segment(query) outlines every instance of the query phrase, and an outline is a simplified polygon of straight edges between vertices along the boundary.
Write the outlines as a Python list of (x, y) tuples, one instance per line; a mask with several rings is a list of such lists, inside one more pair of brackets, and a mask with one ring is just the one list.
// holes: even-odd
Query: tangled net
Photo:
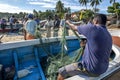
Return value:
[[(48, 52), (47, 51), (44, 47), (45, 46), (41, 46), (44, 50), (49, 56), (48, 55), (47, 61), (44, 66), (43, 69), (44, 67), (44, 73), (47, 79), (48, 80), (57, 80), (57, 76), (59, 68), (61, 68), (61, 67), (72, 63), (75, 62), (79, 61), (80, 58), (83, 52), (83, 47), (82, 47), (79, 49), (73, 52), (68, 55), (66, 54), (67, 50), (66, 37), (65, 39), (66, 32), (66, 28), (64, 27), (63, 26), (61, 42), (60, 45), (61, 43), (61, 49), (60, 53), (59, 53), (56, 55), (52, 55)], [(37, 29), (36, 32), (36, 37), (40, 39), (40, 43), (42, 44), (42, 39), (41, 34), (39, 29)], [(73, 31), (76, 36), (78, 37), (78, 36), (75, 31)], [(78, 38), (79, 40), (81, 39), (79, 38)]]
[(64, 53), (58, 54), (58, 55), (53, 57), (49, 57), (47, 63), (45, 64), (47, 64), (45, 72), (46, 77), (47, 75), (47, 80), (56, 80), (58, 72), (58, 69), (66, 65), (70, 64), (74, 62), (77, 62), (80, 58), (81, 54), (83, 50), (83, 48), (81, 48), (77, 50), (72, 54), (71, 55), (73, 56), (65, 55), (64, 57), (60, 58), (62, 56), (60, 55)]

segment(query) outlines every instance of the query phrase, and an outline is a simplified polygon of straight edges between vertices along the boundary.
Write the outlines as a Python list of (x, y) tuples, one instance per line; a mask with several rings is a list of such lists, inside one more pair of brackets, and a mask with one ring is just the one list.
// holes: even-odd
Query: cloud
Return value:
[(46, 2), (48, 2), (55, 3), (59, 0), (42, 0)]
[[(54, 9), (56, 5), (56, 2), (59, 0), (45, 0), (37, 1), (31, 0), (33, 1), (29, 0), (28, 0), (28, 4), (34, 5), (38, 5), (44, 8), (51, 9), (51, 8)], [(64, 3), (64, 7), (70, 7), (72, 11), (73, 10), (77, 10), (76, 11), (81, 9), (85, 9), (85, 7), (84, 6), (80, 6), (78, 3), (77, 5), (75, 0), (74, 0), (74, 4), (72, 1), (62, 0), (62, 3)]]
[(76, 6), (72, 6), (71, 4), (71, 6), (67, 5), (64, 7), (70, 7), (72, 11), (73, 10), (77, 10), (76, 11), (78, 10), (85, 9), (85, 7)]
[(46, 3), (42, 2), (36, 2), (30, 1), (29, 4), (34, 5), (46, 5)]
[(47, 3), (55, 3), (60, 0), (27, 0), (27, 2), (34, 2)]
[(0, 4), (0, 12), (4, 12), (15, 13), (23, 12), (32, 13), (32, 11), (28, 10), (22, 9), (18, 7), (6, 4)]
[(29, 2), (29, 4), (34, 5), (39, 5), (44, 8), (55, 8), (55, 5), (49, 3), (41, 2)]
[[(11, 5), (8, 5), (12, 3), (10, 2), (8, 4), (7, 0), (1, 0), (0, 2), (2, 2), (1, 1), (5, 3), (1, 3), (0, 4), (0, 12), (5, 12), (16, 13), (17, 11), (17, 13), (21, 12), (25, 12), (32, 13), (33, 9), (44, 11), (48, 9), (54, 9), (56, 6), (56, 4), (59, 0), (17, 0), (13, 0), (13, 4), (14, 3), (17, 1), (18, 5), (16, 6), (12, 5), (14, 4)], [(72, 12), (81, 10), (82, 9), (86, 9), (86, 7), (85, 6), (81, 6), (79, 3), (79, 0), (60, 0), (61, 1), (64, 5), (65, 8), (70, 7)], [(107, 10), (107, 6), (112, 5), (108, 3), (110, 2), (106, 0), (107, 1), (103, 1), (100, 6), (99, 4), (98, 6), (96, 7), (100, 9), (100, 11), (106, 11)], [(89, 3), (87, 7), (88, 9), (92, 9), (92, 8)], [(23, 4), (25, 6), (21, 6), (21, 4), (19, 7), (19, 3)], [(120, 1), (120, 0), (116, 0), (119, 1)]]

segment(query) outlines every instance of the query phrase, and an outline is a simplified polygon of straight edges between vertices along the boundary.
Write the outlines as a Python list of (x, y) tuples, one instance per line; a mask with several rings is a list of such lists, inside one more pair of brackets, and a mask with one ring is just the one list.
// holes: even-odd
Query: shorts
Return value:
[(32, 35), (28, 33), (25, 35), (25, 39), (28, 40), (35, 39), (35, 36)]
[(83, 66), (81, 62), (77, 62), (79, 63), (73, 63), (69, 65), (63, 67), (59, 69), (59, 74), (63, 76), (61, 77), (67, 78), (72, 76), (79, 75), (79, 74), (82, 75), (95, 77), (99, 76), (99, 75), (88, 72)]

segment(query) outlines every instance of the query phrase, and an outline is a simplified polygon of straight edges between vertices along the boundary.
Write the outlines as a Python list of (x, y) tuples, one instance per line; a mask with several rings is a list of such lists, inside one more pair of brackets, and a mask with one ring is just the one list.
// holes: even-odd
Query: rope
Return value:
[(43, 49), (48, 56), (53, 56), (52, 53), (51, 55), (49, 51), (48, 53), (48, 49), (47, 51), (45, 47), (44, 46), (44, 42), (43, 44), (42, 37), (40, 31), (40, 29), (37, 29), (36, 32), (36, 37), (39, 38), (39, 41), (41, 45), (40, 45), (42, 49), (43, 47)]

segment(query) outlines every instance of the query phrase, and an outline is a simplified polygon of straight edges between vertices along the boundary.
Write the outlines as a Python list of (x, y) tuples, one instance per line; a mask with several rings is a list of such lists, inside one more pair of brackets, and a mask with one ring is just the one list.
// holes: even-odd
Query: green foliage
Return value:
[(4, 13), (0, 12), (0, 18), (5, 18), (6, 19), (10, 17), (12, 16), (10, 15), (14, 15), (16, 19), (17, 18), (22, 18), (28, 13), (23, 12), (17, 13)]
[(82, 6), (85, 5), (86, 6), (89, 1), (90, 0), (79, 0), (79, 2)]
[[(83, 48), (81, 48), (77, 50), (72, 53), (72, 56), (65, 55), (65, 53), (59, 53), (58, 55), (51, 57), (49, 57), (46, 64), (47, 64), (44, 68), (45, 71), (44, 72), (47, 78), (47, 80), (56, 80), (59, 68), (60, 68), (66, 65), (70, 64), (74, 62), (77, 62), (80, 58), (83, 52)], [(64, 56), (61, 55), (64, 54)]]
[[(38, 16), (38, 18), (42, 19), (46, 19), (49, 15), (50, 16), (54, 17), (55, 14), (58, 14), (60, 18), (62, 18), (64, 13), (71, 13), (71, 11), (70, 7), (66, 8), (65, 8), (63, 3), (59, 0), (56, 5), (55, 10), (46, 10), (45, 12), (39, 11), (35, 11), (37, 10), (33, 9), (33, 14), (36, 16)], [(21, 18), (25, 17), (28, 13), (22, 12), (18, 13), (0, 13), (0, 18), (4, 18), (2, 17), (8, 18), (12, 15), (15, 15), (16, 18)]]
[(89, 1), (92, 2), (90, 4), (91, 6), (95, 6), (99, 5), (102, 1), (103, 0), (93, 0)]
[(114, 13), (114, 7), (110, 6), (109, 5), (107, 12), (110, 13)]
[(39, 18), (43, 20), (43, 19), (47, 19), (49, 17), (47, 16), (52, 16), (53, 17), (55, 13), (55, 11), (53, 10), (47, 10), (44, 12), (38, 12), (39, 16)]
[(79, 0), (79, 2), (83, 7), (85, 4), (86, 8), (87, 10), (87, 3), (89, 3), (89, 0)]
[[(67, 49), (65, 49), (66, 44), (67, 46), (65, 35), (66, 37), (66, 27), (65, 29), (66, 24), (64, 24), (62, 35), (61, 40), (61, 44), (60, 42), (61, 46), (61, 50), (60, 53), (59, 53), (56, 55), (50, 55), (49, 51), (48, 53), (44, 46), (46, 45), (42, 43), (42, 38), (40, 28), (40, 26), (37, 27), (35, 36), (37, 36), (35, 37), (40, 39), (40, 41), (41, 45), (40, 45), (43, 49), (48, 55), (47, 62), (46, 61), (44, 68), (43, 66), (44, 70), (43, 68), (46, 77), (47, 79), (48, 80), (56, 80), (57, 78), (57, 76), (59, 68), (60, 68), (66, 65), (70, 64), (74, 62), (77, 62), (80, 58), (83, 52), (83, 48), (82, 47), (79, 49), (73, 52), (69, 55), (67, 55)], [(71, 55), (73, 56), (70, 56)]]
[(110, 0), (110, 3), (115, 3), (117, 1), (115, 0)]
[(59, 0), (57, 3), (55, 8), (56, 14), (59, 14), (57, 15), (61, 18), (63, 18), (64, 13), (71, 13), (71, 11), (70, 7), (66, 8), (65, 8), (63, 3)]
[(99, 6), (102, 1), (103, 0), (90, 0), (90, 4), (93, 8), (94, 6), (94, 11), (96, 14), (96, 8), (98, 4)]
[(56, 5), (55, 9), (57, 13), (64, 12), (64, 4), (59, 0)]
[[(88, 20), (92, 17), (94, 16), (94, 12), (93, 11), (89, 9), (90, 10), (86, 10), (83, 12), (82, 13), (83, 14), (82, 19)], [(79, 14), (81, 15), (81, 13)]]
[(117, 21), (120, 16), (120, 3), (116, 2), (117, 3), (113, 3), (112, 6), (109, 6), (107, 11), (108, 13), (112, 13), (116, 14), (117, 18)]
[(120, 15), (120, 9), (115, 9), (114, 11), (119, 14), (117, 15)]
[(38, 12), (34, 9), (33, 12), (34, 16), (38, 16)]
[(120, 3), (116, 2), (117, 3), (113, 3), (113, 7), (116, 9), (120, 8)]

